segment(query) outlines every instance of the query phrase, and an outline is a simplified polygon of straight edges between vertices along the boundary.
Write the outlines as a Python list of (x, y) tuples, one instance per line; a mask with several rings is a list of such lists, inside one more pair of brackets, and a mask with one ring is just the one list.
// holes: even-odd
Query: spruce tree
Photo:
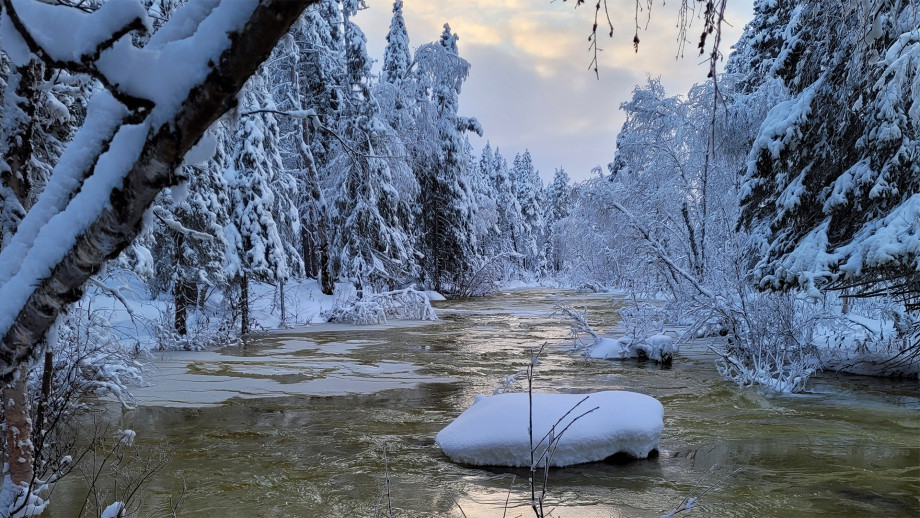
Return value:
[(475, 244), (470, 225), (473, 211), (468, 175), (471, 159), (470, 147), (465, 135), (466, 131), (482, 132), (476, 119), (458, 116), (458, 98), (462, 84), (468, 74), (469, 64), (457, 54), (457, 36), (451, 32), (449, 25), (445, 24), (439, 43), (421, 46), (416, 54), (419, 101), (423, 117), (428, 117), (437, 133), (438, 143), (430, 155), (420, 157), (416, 167), (422, 194), (420, 219), (424, 237), (424, 270), (427, 278), (438, 291), (447, 286), (456, 287), (460, 279), (470, 270), (474, 255)]
[(910, 3), (884, 2), (867, 10), (864, 3), (854, 3), (829, 11), (820, 3), (804, 2), (794, 10), (785, 29), (786, 36), (773, 68), (793, 97), (773, 108), (762, 125), (749, 156), (742, 193), (743, 223), (752, 233), (751, 252), (755, 259), (754, 272), (763, 287), (779, 289), (796, 285), (817, 296), (820, 288), (853, 285), (870, 294), (880, 290), (905, 296), (913, 306), (917, 304), (917, 272), (920, 199), (920, 75), (920, 14)]
[(232, 138), (233, 146), (230, 163), (224, 173), (228, 185), (230, 204), (233, 211), (230, 216), (231, 224), (225, 228), (228, 245), (228, 260), (227, 273), (240, 290), (241, 333), (246, 334), (249, 330), (249, 281), (253, 279), (267, 282), (284, 281), (291, 275), (290, 248), (282, 239), (276, 219), (278, 199), (272, 186), (282, 166), (278, 150), (278, 126), (273, 114), (261, 111), (273, 105), (265, 88), (265, 83), (260, 74), (255, 74), (242, 92), (241, 110), (249, 115), (241, 117)]
[(370, 91), (370, 60), (367, 55), (364, 34), (351, 19), (357, 12), (357, 2), (344, 2), (345, 61), (350, 94), (347, 98), (345, 117), (340, 126), (340, 134), (352, 144), (343, 150), (345, 165), (344, 177), (335, 199), (336, 212), (333, 245), (340, 276), (354, 281), (362, 293), (390, 287), (404, 280), (412, 262), (411, 245), (399, 208), (399, 192), (394, 185), (387, 144), (389, 127), (381, 120), (378, 106)]

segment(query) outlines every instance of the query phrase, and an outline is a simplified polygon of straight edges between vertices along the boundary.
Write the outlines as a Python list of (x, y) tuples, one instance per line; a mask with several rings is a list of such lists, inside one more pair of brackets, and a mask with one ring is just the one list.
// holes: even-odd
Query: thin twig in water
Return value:
[(742, 468), (737, 468), (724, 476), (708, 487), (696, 497), (691, 496), (694, 492), (709, 475), (713, 472), (717, 465), (714, 465), (702, 476), (676, 507), (666, 514), (662, 515), (661, 518), (670, 518), (682, 512), (692, 510), (695, 504), (704, 496), (709, 492), (720, 485), (729, 477), (744, 469)]
[(384, 442), (383, 448), (384, 456), (385, 478), (385, 486), (387, 502), (387, 514), (388, 518), (392, 518), (391, 498), (390, 491), (390, 481), (388, 471), (388, 462), (386, 448), (386, 443)]
[(462, 516), (465, 518), (467, 518), (467, 517), (458, 500), (454, 497), (452, 493), (448, 492), (448, 494), (452, 499), (460, 511)]
[(509, 501), (510, 501), (510, 496), (512, 492), (515, 480), (516, 480), (516, 475), (512, 474), (512, 480), (508, 492), (506, 496), (506, 501), (504, 506), (502, 518), (505, 518), (507, 513)]

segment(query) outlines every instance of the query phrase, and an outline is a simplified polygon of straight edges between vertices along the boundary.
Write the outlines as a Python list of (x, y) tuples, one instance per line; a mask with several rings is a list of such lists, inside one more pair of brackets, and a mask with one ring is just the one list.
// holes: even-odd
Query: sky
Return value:
[[(648, 10), (638, 11), (640, 47), (636, 54), (632, 43), (636, 21), (635, 3), (627, 0), (608, 0), (614, 28), (613, 39), (600, 27), (599, 80), (589, 68), (593, 54), (589, 51), (587, 38), (594, 20), (593, 1), (576, 8), (573, 0), (404, 0), (404, 15), (412, 49), (438, 38), (446, 21), (459, 37), (459, 54), (471, 63), (471, 72), (460, 96), (460, 114), (478, 118), (484, 130), (484, 137), (470, 136), (476, 154), (488, 140), (493, 148), (498, 147), (510, 162), (515, 153), (529, 149), (545, 183), (551, 180), (555, 169), (562, 166), (575, 181), (590, 177), (593, 166), (604, 166), (613, 160), (617, 134), (625, 119), (619, 104), (628, 100), (635, 85), (644, 84), (649, 76), (660, 78), (669, 95), (686, 93), (692, 84), (706, 80), (709, 65), (697, 53), (697, 39), (703, 22), (694, 18), (684, 56), (678, 59), (678, 1), (653, 4), (650, 18)], [(355, 18), (366, 34), (371, 58), (381, 60), (392, 13), (391, 0), (367, 0), (368, 7)], [(753, 13), (752, 0), (728, 0), (722, 50), (727, 54)]]

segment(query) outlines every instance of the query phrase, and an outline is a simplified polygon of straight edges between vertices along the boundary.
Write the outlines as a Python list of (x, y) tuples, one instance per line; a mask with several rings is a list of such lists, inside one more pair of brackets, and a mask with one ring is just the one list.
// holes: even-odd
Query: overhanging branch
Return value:
[(109, 197), (110, 203), (77, 239), (75, 243), (52, 270), (50, 276), (38, 282), (9, 329), (0, 330), (4, 334), (0, 346), (0, 382), (7, 382), (18, 365), (35, 354), (46, 332), (66, 306), (80, 298), (85, 283), (109, 260), (116, 257), (140, 232), (143, 215), (162, 189), (175, 183), (177, 178), (173, 173), (180, 165), (185, 154), (200, 138), (211, 124), (236, 103), (236, 95), (248, 79), (268, 56), (277, 42), (306, 7), (318, 1), (263, 0), (255, 9), (242, 30), (230, 34), (230, 45), (222, 54), (204, 81), (189, 92), (181, 106), (169, 122), (147, 136), (138, 159), (133, 165), (120, 186), (112, 190)]

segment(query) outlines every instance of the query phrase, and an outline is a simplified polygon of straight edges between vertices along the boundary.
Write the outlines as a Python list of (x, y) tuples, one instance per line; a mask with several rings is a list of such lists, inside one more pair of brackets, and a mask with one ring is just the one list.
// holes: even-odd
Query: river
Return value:
[[(920, 512), (920, 398), (917, 382), (828, 375), (811, 380), (807, 394), (768, 397), (751, 388), (742, 389), (719, 378), (703, 343), (683, 348), (671, 368), (663, 369), (652, 363), (585, 361), (566, 352), (566, 323), (550, 316), (555, 298), (588, 309), (588, 319), (602, 331), (616, 324), (615, 297), (538, 289), (502, 293), (491, 297), (438, 303), (440, 322), (368, 327), (324, 325), (265, 336), (253, 343), (212, 352), (159, 353), (151, 371), (152, 385), (137, 390), (138, 409), (109, 412), (117, 426), (137, 431), (137, 449), (165, 448), (171, 460), (144, 491), (142, 516), (167, 516), (168, 499), (183, 495), (179, 516), (212, 517), (370, 517), (379, 503), (389, 475), (389, 500), (395, 517), (469, 517), (531, 516), (526, 470), (469, 468), (451, 463), (433, 441), (435, 434), (472, 403), (478, 393), (491, 393), (504, 377), (526, 366), (529, 348), (549, 343), (536, 373), (535, 389), (556, 392), (631, 390), (657, 397), (665, 407), (665, 425), (658, 458), (624, 463), (595, 463), (550, 471), (547, 499), (553, 515), (567, 518), (660, 516), (678, 504), (685, 495), (706, 492), (689, 516), (917, 516)], [(86, 491), (76, 473), (56, 487), (47, 517), (74, 517)]]

